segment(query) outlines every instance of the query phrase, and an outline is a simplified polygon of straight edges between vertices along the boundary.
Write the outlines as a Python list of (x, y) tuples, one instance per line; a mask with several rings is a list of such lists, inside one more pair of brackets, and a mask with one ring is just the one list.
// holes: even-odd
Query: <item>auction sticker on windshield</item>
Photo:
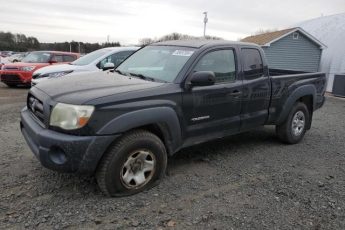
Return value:
[(175, 50), (172, 54), (172, 55), (177, 56), (187, 56), (187, 57), (191, 56), (194, 52), (195, 51), (185, 50)]

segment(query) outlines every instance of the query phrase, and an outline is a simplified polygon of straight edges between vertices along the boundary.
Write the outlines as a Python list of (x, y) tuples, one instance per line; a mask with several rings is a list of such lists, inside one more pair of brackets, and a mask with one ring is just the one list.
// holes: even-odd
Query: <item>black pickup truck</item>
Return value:
[(21, 130), (29, 146), (44, 167), (63, 172), (74, 172), (95, 174), (100, 188), (106, 195), (113, 196), (130, 195), (154, 186), (165, 173), (168, 157), (183, 148), (214, 139), (250, 130), (263, 125), (275, 125), (278, 137), (284, 142), (292, 144), (299, 142), (311, 126), (313, 111), (323, 106), (326, 78), (324, 73), (306, 73), (284, 70), (269, 70), (262, 49), (254, 44), (222, 41), (171, 41), (153, 44), (140, 49), (113, 71), (75, 74), (39, 84), (30, 90), (27, 100), (27, 106), (21, 112)]

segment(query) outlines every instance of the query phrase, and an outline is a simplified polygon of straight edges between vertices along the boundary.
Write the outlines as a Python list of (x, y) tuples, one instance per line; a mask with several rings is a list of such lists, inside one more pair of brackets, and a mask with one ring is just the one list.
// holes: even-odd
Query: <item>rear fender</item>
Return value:
[(313, 98), (313, 108), (315, 108), (316, 104), (316, 88), (312, 85), (306, 85), (299, 87), (293, 91), (286, 101), (282, 108), (282, 111), (277, 120), (276, 124), (279, 125), (283, 123), (285, 121), (289, 114), (292, 108), (296, 102), (297, 101), (301, 98), (305, 96), (312, 96)]

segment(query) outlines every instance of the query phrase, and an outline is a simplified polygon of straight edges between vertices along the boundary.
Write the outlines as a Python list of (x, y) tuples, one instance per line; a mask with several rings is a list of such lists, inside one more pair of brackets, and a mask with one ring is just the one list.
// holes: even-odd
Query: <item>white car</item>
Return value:
[(15, 54), (14, 54), (9, 57), (8, 56), (8, 61), (13, 63), (15, 62), (19, 62), (25, 57), (29, 54), (27, 53), (17, 53)]
[(34, 86), (40, 82), (54, 78), (61, 77), (65, 75), (73, 72), (92, 71), (114, 69), (120, 64), (129, 56), (140, 48), (138, 47), (109, 47), (94, 51), (68, 64), (56, 65), (49, 66), (45, 67), (39, 69), (33, 73), (32, 78), (31, 85)]

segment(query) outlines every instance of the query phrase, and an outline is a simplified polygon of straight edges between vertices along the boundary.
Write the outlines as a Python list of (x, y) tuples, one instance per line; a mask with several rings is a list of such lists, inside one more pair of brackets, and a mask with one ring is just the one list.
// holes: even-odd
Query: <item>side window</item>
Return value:
[(111, 55), (111, 62), (114, 63), (115, 67), (116, 67), (124, 61), (127, 57), (131, 55), (134, 51), (122, 51), (124, 52), (119, 52), (115, 54)]
[(111, 56), (109, 56), (100, 61), (98, 65), (97, 66), (101, 69), (103, 69), (104, 65), (109, 62), (111, 62)]
[(261, 77), (264, 73), (263, 64), (261, 56), (259, 50), (250, 48), (246, 48), (242, 49), (244, 64), (244, 78), (248, 80), (249, 80)]
[(77, 59), (76, 56), (72, 55), (65, 55), (63, 56), (64, 62), (72, 62)]
[(54, 61), (59, 62), (57, 63), (62, 62), (63, 62), (63, 56), (61, 55), (54, 55), (53, 60)]
[(197, 71), (212, 71), (215, 73), (216, 79), (216, 83), (230, 82), (235, 80), (236, 78), (236, 68), (234, 51), (230, 49), (226, 50), (219, 50), (210, 52), (206, 54), (201, 58), (197, 64), (194, 69), (195, 73)]
[(114, 63), (115, 67), (115, 68), (120, 64), (130, 55), (135, 51), (125, 51), (121, 52), (115, 53), (103, 59), (97, 66), (101, 69), (103, 68), (105, 64), (109, 62)]

